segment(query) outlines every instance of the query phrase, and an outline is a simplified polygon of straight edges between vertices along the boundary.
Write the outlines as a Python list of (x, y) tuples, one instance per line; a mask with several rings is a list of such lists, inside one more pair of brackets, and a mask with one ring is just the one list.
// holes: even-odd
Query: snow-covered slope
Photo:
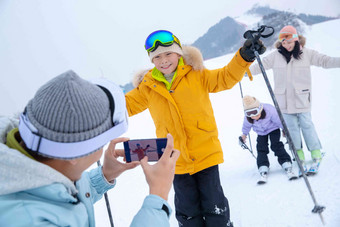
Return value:
[[(210, 94), (219, 130), (219, 135), (224, 151), (225, 162), (220, 165), (221, 179), (225, 194), (229, 200), (231, 211), (231, 217), (235, 227), (317, 227), (322, 226), (319, 216), (311, 212), (314, 205), (303, 178), (295, 181), (288, 181), (272, 152), (269, 156), (271, 165), (268, 183), (260, 186), (256, 184), (258, 177), (255, 160), (247, 150), (243, 150), (238, 144), (237, 138), (241, 133), (243, 114), (239, 84), (232, 89), (215, 94)], [(340, 225), (340, 164), (339, 119), (340, 107), (339, 103), (340, 92), (339, 88), (340, 80), (340, 69), (325, 69), (312, 67), (313, 83), (313, 106), (312, 114), (325, 154), (319, 174), (308, 178), (317, 201), (321, 205), (327, 206), (323, 216), (327, 227), (336, 227)], [(140, 207), (144, 198), (148, 193), (148, 189), (141, 167), (135, 169), (125, 173), (118, 179), (116, 187), (108, 193), (110, 199), (112, 212), (115, 226), (122, 227), (128, 226), (134, 215)], [(307, 32), (307, 46), (330, 56), (340, 56), (340, 46), (339, 42), (340, 32), (336, 28), (340, 27), (340, 19), (311, 26)], [(155, 137), (153, 122), (148, 112), (146, 111), (130, 119), (130, 127), (126, 135), (132, 138), (146, 138)], [(273, 103), (262, 77), (257, 75), (251, 83), (246, 77), (242, 82), (243, 93), (255, 96), (263, 102)], [(96, 218), (98, 226), (110, 226), (104, 200), (103, 199), (95, 205)], [(228, 55), (205, 62), (206, 67), (211, 69), (223, 66), (231, 59), (233, 55)], [(252, 149), (256, 150), (256, 134), (251, 132)], [(178, 226), (173, 212), (170, 219), (171, 226)], [(170, 191), (169, 201), (173, 208), (174, 191)], [(272, 71), (267, 71), (268, 77), (272, 79)], [(310, 157), (309, 152), (305, 151), (307, 161)]]

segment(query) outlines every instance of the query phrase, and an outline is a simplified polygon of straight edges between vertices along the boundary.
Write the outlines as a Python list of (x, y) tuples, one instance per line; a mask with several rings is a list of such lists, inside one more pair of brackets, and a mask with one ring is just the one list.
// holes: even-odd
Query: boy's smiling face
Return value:
[(157, 69), (165, 75), (169, 74), (173, 72), (177, 69), (178, 62), (181, 56), (181, 55), (178, 54), (174, 52), (166, 52), (156, 55), (152, 60), (152, 61)]

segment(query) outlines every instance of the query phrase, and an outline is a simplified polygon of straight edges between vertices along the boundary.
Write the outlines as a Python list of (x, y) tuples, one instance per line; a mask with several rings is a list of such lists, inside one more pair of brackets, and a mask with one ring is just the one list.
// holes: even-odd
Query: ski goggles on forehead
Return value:
[(147, 38), (145, 42), (145, 49), (149, 52), (151, 52), (155, 50), (158, 46), (158, 45), (165, 46), (169, 46), (173, 44), (174, 42), (178, 44), (181, 48), (181, 46), (180, 42), (177, 37), (170, 32), (165, 30), (159, 30), (150, 34)]
[(249, 117), (257, 116), (257, 115), (261, 113), (262, 109), (262, 104), (260, 104), (259, 107), (254, 108), (250, 109), (244, 111), (246, 116)]
[(125, 98), (124, 94), (120, 87), (112, 82), (102, 78), (89, 81), (101, 88), (105, 93), (109, 99), (112, 119), (113, 127), (102, 133), (92, 138), (83, 141), (75, 142), (58, 142), (47, 139), (41, 136), (38, 130), (30, 121), (25, 111), (21, 114), (19, 124), (19, 132), (27, 148), (44, 156), (52, 158), (65, 159), (74, 159), (86, 156), (100, 149), (112, 140), (120, 136), (127, 131), (128, 127), (127, 110), (126, 112)]
[(298, 35), (296, 34), (285, 32), (283, 32), (279, 34), (279, 41), (283, 42), (284, 41), (288, 41), (288, 42), (296, 38), (298, 38)]

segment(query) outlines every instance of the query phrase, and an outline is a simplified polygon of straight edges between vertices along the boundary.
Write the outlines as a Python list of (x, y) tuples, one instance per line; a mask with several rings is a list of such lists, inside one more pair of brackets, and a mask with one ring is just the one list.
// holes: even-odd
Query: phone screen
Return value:
[(146, 156), (148, 157), (148, 161), (158, 161), (162, 155), (167, 143), (167, 138), (156, 138), (154, 139), (149, 139), (131, 140), (124, 142), (124, 148), (125, 152), (126, 162), (136, 161), (140, 161), (142, 159)]

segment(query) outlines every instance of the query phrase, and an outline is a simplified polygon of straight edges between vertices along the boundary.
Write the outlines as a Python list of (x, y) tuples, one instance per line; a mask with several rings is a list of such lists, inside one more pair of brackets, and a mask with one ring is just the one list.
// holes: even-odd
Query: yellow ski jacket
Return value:
[(141, 112), (148, 108), (155, 125), (157, 137), (166, 137), (167, 133), (171, 133), (174, 138), (175, 149), (180, 150), (181, 154), (176, 164), (175, 174), (193, 174), (212, 166), (223, 163), (223, 154), (220, 142), (218, 138), (218, 132), (212, 106), (209, 97), (209, 93), (213, 93), (233, 88), (232, 87), (242, 79), (251, 62), (246, 62), (240, 55), (238, 51), (228, 65), (222, 68), (213, 70), (208, 70), (203, 67), (203, 59), (200, 51), (196, 48), (189, 46), (183, 48), (183, 57), (185, 65), (178, 66), (176, 78), (173, 82), (170, 90), (167, 89), (164, 83), (153, 78), (151, 74), (152, 70), (146, 72), (135, 76), (134, 84), (136, 87), (126, 94), (126, 103), (129, 116), (132, 116)]

